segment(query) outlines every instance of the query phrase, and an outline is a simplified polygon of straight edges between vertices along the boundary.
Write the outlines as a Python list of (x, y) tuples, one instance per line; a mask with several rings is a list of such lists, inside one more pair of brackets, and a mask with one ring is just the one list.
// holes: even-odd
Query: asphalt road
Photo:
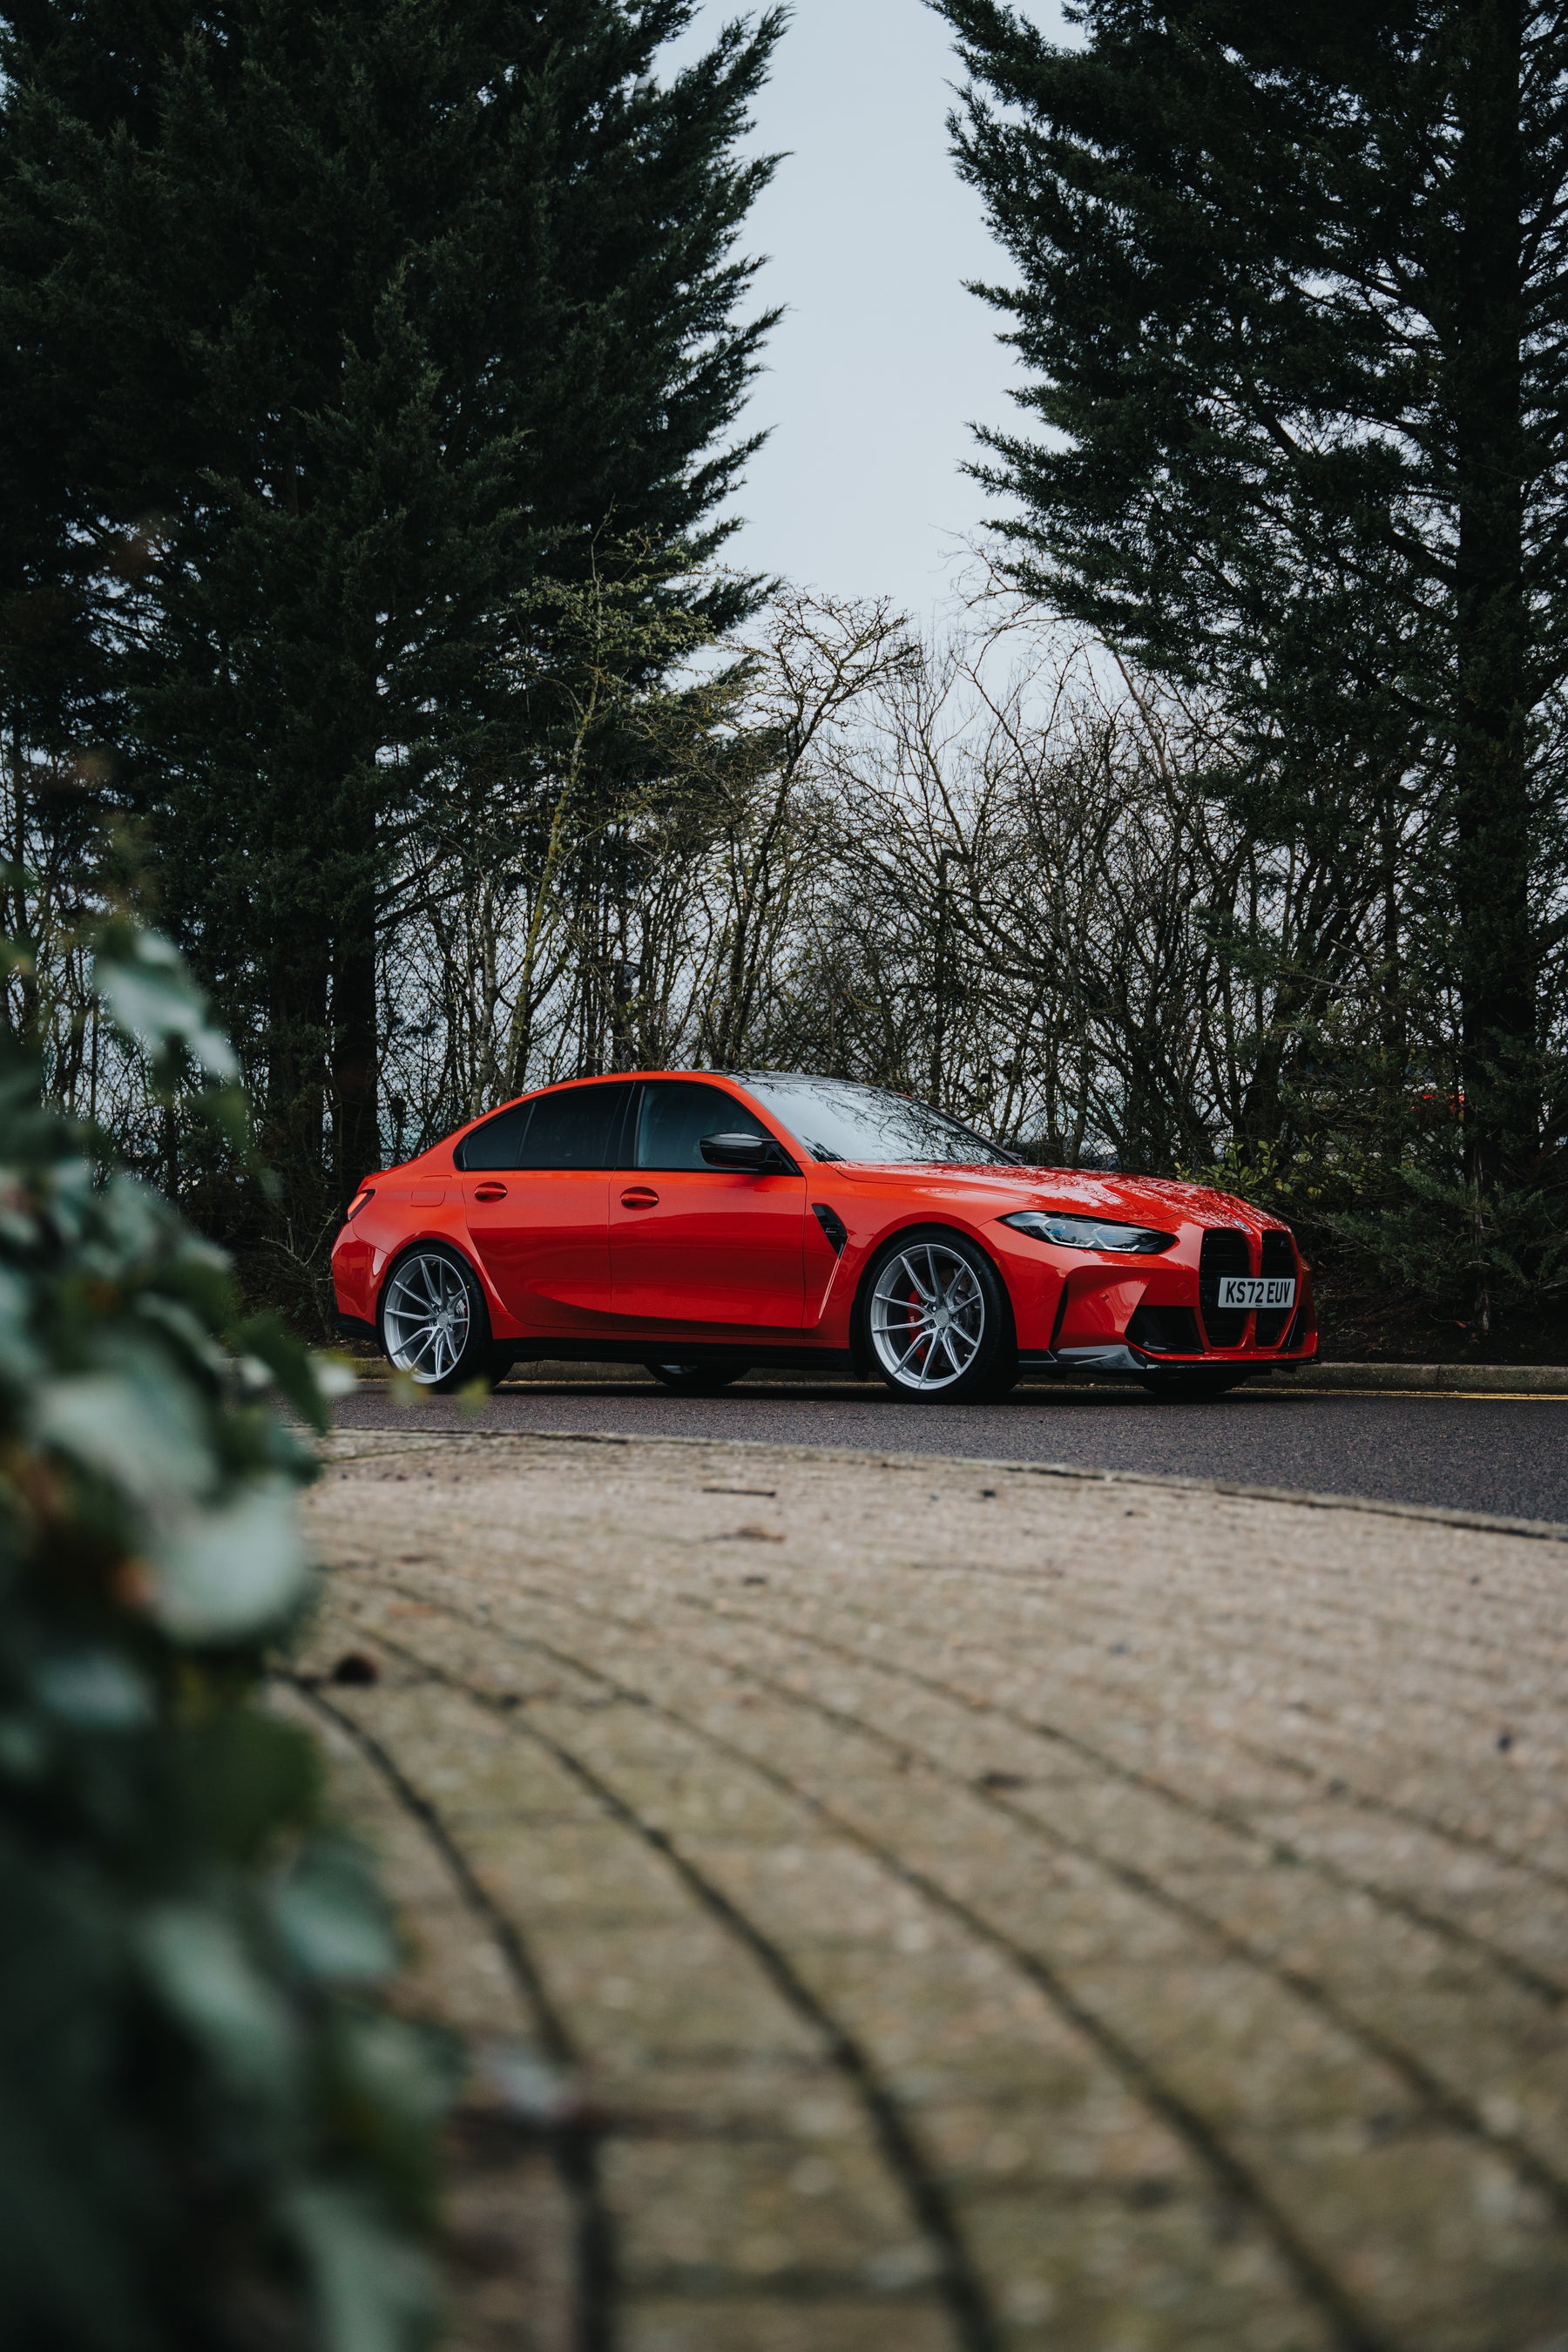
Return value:
[(1510, 1399), (1272, 1391), (1260, 1386), (1202, 1406), (1160, 1402), (1135, 1390), (1059, 1391), (1044, 1384), (1024, 1386), (999, 1405), (907, 1404), (872, 1385), (809, 1386), (753, 1379), (714, 1398), (689, 1399), (633, 1382), (521, 1383), (501, 1390), (477, 1415), (435, 1398), (404, 1408), (369, 1383), (339, 1408), (340, 1428), (537, 1431), (737, 1440), (1043, 1462), (1192, 1477), (1568, 1523), (1568, 1399)]

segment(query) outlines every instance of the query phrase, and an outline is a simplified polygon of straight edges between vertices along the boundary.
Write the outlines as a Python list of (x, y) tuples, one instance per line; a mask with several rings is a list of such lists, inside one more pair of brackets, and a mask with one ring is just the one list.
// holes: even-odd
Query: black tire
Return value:
[(715, 1393), (737, 1381), (751, 1368), (742, 1362), (706, 1362), (647, 1361), (645, 1367), (656, 1380), (677, 1393), (698, 1394)]
[[(874, 1258), (864, 1277), (857, 1307), (858, 1349), (875, 1373), (901, 1399), (929, 1402), (981, 1402), (1003, 1396), (1016, 1383), (1018, 1369), (1015, 1325), (1006, 1287), (991, 1260), (979, 1246), (953, 1229), (928, 1225), (899, 1233)], [(941, 1294), (945, 1278), (948, 1322), (923, 1342), (918, 1333), (906, 1352), (902, 1342), (922, 1313), (920, 1286), (923, 1283)], [(900, 1328), (895, 1318), (900, 1311), (910, 1318)], [(968, 1269), (969, 1283), (964, 1285), (958, 1267)]]
[[(377, 1332), (387, 1360), (435, 1394), (452, 1393), (480, 1381), (491, 1388), (500, 1375), (487, 1308), (478, 1279), (462, 1254), (450, 1244), (433, 1241), (417, 1243), (402, 1252), (390, 1268), (377, 1304)], [(418, 1328), (421, 1305), (436, 1310), (439, 1302), (450, 1302), (454, 1309), (448, 1329), (451, 1346), (418, 1346), (411, 1335)], [(426, 1312), (426, 1325), (438, 1318)]]
[(1195, 1370), (1189, 1372), (1173, 1372), (1154, 1375), (1142, 1380), (1140, 1384), (1152, 1395), (1165, 1402), (1199, 1402), (1217, 1401), (1240, 1385), (1247, 1374)]

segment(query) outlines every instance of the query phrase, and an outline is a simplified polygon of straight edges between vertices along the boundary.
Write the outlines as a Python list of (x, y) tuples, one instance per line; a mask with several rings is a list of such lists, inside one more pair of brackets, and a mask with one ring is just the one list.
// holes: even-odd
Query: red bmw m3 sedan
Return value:
[(395, 1365), (437, 1391), (453, 1391), (528, 1358), (644, 1363), (672, 1389), (716, 1390), (752, 1366), (805, 1366), (882, 1379), (901, 1396), (952, 1401), (999, 1395), (1026, 1370), (1123, 1375), (1165, 1396), (1216, 1396), (1249, 1376), (1316, 1353), (1310, 1281), (1288, 1227), (1234, 1197), (1184, 1183), (1034, 1166), (925, 1104), (868, 1086), (796, 1074), (650, 1072), (572, 1081), (520, 1098), (361, 1185), (331, 1255), (340, 1329), (375, 1340)]

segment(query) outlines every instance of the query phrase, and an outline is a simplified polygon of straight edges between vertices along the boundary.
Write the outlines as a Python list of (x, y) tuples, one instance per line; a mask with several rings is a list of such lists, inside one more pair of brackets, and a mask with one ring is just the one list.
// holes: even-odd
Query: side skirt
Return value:
[(497, 1342), (497, 1353), (505, 1352), (513, 1362), (545, 1361), (644, 1364), (650, 1360), (685, 1363), (744, 1361), (748, 1366), (817, 1370), (826, 1376), (843, 1377), (853, 1370), (848, 1350), (734, 1341), (720, 1342), (652, 1339), (623, 1343), (600, 1343), (568, 1339), (520, 1342), (509, 1337)]

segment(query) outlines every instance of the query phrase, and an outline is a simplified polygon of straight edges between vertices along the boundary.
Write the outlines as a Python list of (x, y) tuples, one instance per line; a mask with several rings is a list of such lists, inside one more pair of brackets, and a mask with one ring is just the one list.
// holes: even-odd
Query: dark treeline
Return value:
[(737, 320), (752, 272), (734, 240), (769, 164), (741, 161), (736, 147), (780, 23), (732, 27), (701, 60), (661, 80), (659, 53), (692, 14), (688, 0), (362, 0), (37, 4), (0, 17), (0, 309), (4, 314), (4, 727), (14, 863), (10, 930), (35, 936), (89, 860), (136, 859), (143, 888), (207, 979), (237, 1040), (281, 1201), (258, 1215), (302, 1264), (382, 1144), (378, 961), (426, 837), (477, 785), (526, 847), (542, 821), (573, 648), (560, 597), (594, 574), (637, 582), (629, 679), (648, 684), (692, 630), (722, 631), (755, 602), (747, 581), (681, 586), (725, 535), (715, 516), (748, 451), (729, 436), (770, 320)]
[[(1367, 1040), (1387, 1107), (1371, 1204), (1419, 1253), (1442, 1211), (1470, 1232), (1472, 1330), (1488, 1334), (1498, 1280), (1561, 1283), (1567, 1097), (1561, 1024), (1564, 913), (1563, 685), (1568, 667), (1568, 36), (1562, 8), (1516, 0), (1087, 0), (1084, 48), (1064, 52), (994, 0), (940, 0), (973, 76), (956, 147), (1017, 275), (991, 293), (1027, 373), (1023, 404), (1050, 436), (992, 435), (986, 475), (1018, 502), (1003, 529), (1013, 577), (1174, 682), (1203, 689), (1238, 753), (1227, 793), (1251, 834), (1367, 881), (1383, 898), (1382, 1034)], [(1279, 1139), (1287, 1047), (1320, 983), (1310, 966), (1299, 978), (1297, 1018), (1260, 1043), (1239, 1138), (1260, 1148)], [(1442, 1113), (1443, 1148), (1410, 1150), (1411, 1103)]]
[[(101, 1116), (235, 1243), (256, 1285), (308, 1306), (344, 1194), (362, 1173), (530, 1082), (638, 1061), (812, 1066), (911, 1087), (1052, 1159), (1213, 1174), (1283, 1209), (1327, 1259), (1342, 1329), (1364, 1344), (1555, 1349), (1568, 1265), (1568, 857), (1564, 845), (1568, 39), (1554, 12), (1501, 5), (1088, 5), (1071, 51), (984, 0), (944, 0), (972, 79), (954, 139), (1011, 268), (990, 295), (1018, 352), (1024, 425), (991, 438), (980, 468), (1001, 493), (994, 572), (941, 644), (917, 645), (889, 609), (832, 607), (723, 571), (721, 511), (750, 452), (737, 421), (770, 320), (748, 315), (745, 213), (768, 171), (739, 145), (779, 24), (734, 29), (683, 73), (660, 72), (685, 3), (290, 8), (10, 9), (0, 122), (0, 262), (9, 534), (0, 590), (0, 740), (14, 930), (35, 948), (9, 984), (9, 1017), (46, 1043), (57, 1093)], [(100, 1038), (79, 963), (81, 917), (115, 890), (153, 896), (236, 1028), (279, 1198), (247, 1192)]]

